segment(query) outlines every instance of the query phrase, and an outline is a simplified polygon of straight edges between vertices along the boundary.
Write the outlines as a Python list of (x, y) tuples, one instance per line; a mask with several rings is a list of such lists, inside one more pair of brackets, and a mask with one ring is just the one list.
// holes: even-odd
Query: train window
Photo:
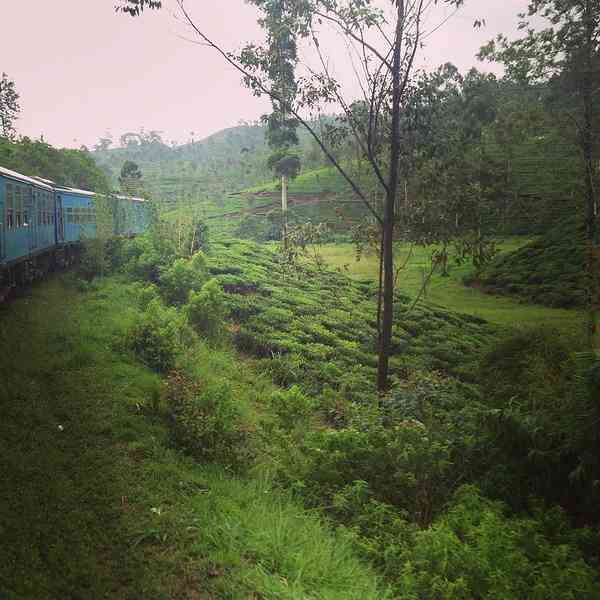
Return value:
[(35, 210), (37, 214), (37, 224), (41, 226), (43, 223), (43, 192), (38, 191), (35, 197)]
[(12, 229), (14, 225), (13, 217), (14, 205), (14, 198), (13, 185), (10, 183), (6, 183), (6, 215), (5, 220), (7, 229)]
[(19, 229), (22, 225), (23, 198), (22, 194), (22, 190), (20, 185), (15, 185), (14, 202), (14, 213), (15, 215), (14, 226)]

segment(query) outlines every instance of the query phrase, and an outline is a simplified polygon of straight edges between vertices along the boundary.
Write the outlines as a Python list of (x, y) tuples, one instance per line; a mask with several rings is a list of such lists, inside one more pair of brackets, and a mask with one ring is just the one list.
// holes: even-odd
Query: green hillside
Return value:
[[(350, 186), (334, 167), (330, 166), (323, 167), (303, 172), (296, 178), (290, 181), (288, 189), (290, 194), (296, 195), (307, 194), (324, 194), (328, 193), (345, 194), (351, 194), (351, 190)], [(268, 183), (259, 185), (245, 190), (245, 193), (255, 194), (275, 192), (281, 189), (279, 181), (273, 181)]]
[[(128, 146), (95, 151), (92, 155), (116, 186), (121, 167), (126, 160), (131, 160), (139, 165), (143, 173), (144, 188), (160, 199), (170, 201), (185, 200), (199, 202), (255, 186), (259, 189), (274, 189), (273, 176), (266, 163), (271, 150), (266, 143), (264, 126), (240, 125), (220, 131), (201, 140), (177, 146), (166, 145), (160, 138), (151, 139), (135, 135)], [(298, 153), (302, 156), (303, 169), (310, 170), (322, 164), (323, 159), (306, 132), (301, 127), (298, 131), (299, 142)]]
[(221, 131), (200, 141), (173, 147), (157, 141), (146, 143), (132, 143), (124, 148), (117, 148), (94, 152), (93, 156), (101, 167), (107, 172), (116, 185), (122, 164), (128, 159), (139, 165), (142, 171), (144, 187), (161, 200), (201, 199), (225, 194), (266, 180), (269, 176), (266, 164), (268, 150), (264, 138), (264, 131), (261, 127), (239, 126)]
[(527, 301), (553, 307), (574, 307), (583, 305), (585, 280), (583, 244), (583, 232), (575, 217), (564, 219), (539, 238), (514, 251), (500, 255), (477, 276), (468, 278), (466, 283), (481, 286), (484, 291), (495, 294), (512, 295)]
[[(351, 380), (363, 384), (374, 379), (376, 360), (376, 349), (374, 285), (371, 281), (354, 281), (335, 271), (315, 272), (308, 268), (302, 277), (292, 279), (279, 262), (277, 255), (261, 245), (245, 241), (228, 241), (213, 245), (209, 267), (228, 295), (229, 310), (240, 326), (234, 338), (239, 349), (262, 358), (292, 353), (301, 366), (299, 380), (308, 382), (313, 392), (318, 391), (325, 385), (349, 385)], [(394, 334), (394, 371), (398, 374), (409, 368), (427, 368), (470, 380), (473, 376), (473, 360), (492, 338), (496, 329), (477, 317), (446, 311), (433, 305), (416, 307), (412, 312), (406, 312), (411, 300), (406, 296), (399, 296)]]

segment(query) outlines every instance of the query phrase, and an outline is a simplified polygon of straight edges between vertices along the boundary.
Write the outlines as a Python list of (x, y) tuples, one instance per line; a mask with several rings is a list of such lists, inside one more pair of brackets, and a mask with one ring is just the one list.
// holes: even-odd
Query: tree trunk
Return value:
[(395, 215), (395, 202), (398, 188), (400, 148), (400, 115), (402, 88), (401, 81), (401, 51), (405, 13), (404, 0), (398, 0), (397, 19), (392, 69), (393, 73), (392, 124), (390, 154), (390, 168), (388, 189), (386, 195), (382, 228), (384, 277), (383, 286), (383, 314), (379, 350), (377, 388), (381, 392), (387, 391), (389, 384), (389, 359), (391, 348), (393, 321), (394, 295), (394, 271), (393, 238)]
[(384, 244), (383, 235), (382, 235), (379, 247), (379, 265), (378, 288), (377, 320), (378, 347), (378, 349), (381, 343), (381, 336), (382, 300), (383, 280), (384, 266), (383, 262), (384, 252)]
[(582, 132), (582, 145), (585, 173), (585, 247), (586, 264), (588, 317), (587, 330), (590, 347), (595, 350), (598, 346), (597, 337), (597, 305), (598, 301), (596, 264), (595, 257), (595, 232), (596, 211), (593, 176), (593, 107), (593, 47), (594, 30), (593, 11), (590, 0), (586, 1), (584, 14), (585, 24), (585, 66), (582, 84), (582, 93), (584, 117)]
[(282, 215), (282, 235), (284, 247), (287, 247), (288, 229), (288, 179), (286, 175), (282, 175), (281, 182), (281, 193)]

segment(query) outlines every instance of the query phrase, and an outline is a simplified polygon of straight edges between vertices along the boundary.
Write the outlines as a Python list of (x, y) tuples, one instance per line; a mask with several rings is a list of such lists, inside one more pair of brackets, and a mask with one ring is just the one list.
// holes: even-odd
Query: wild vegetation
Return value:
[[(12, 346), (0, 359), (0, 449), (7, 471), (0, 492), (0, 591), (12, 598), (199, 598), (464, 600), (469, 599), (600, 599), (600, 361), (596, 317), (599, 299), (595, 157), (598, 119), (590, 94), (598, 80), (598, 0), (532, 1), (528, 15), (548, 20), (542, 33), (524, 26), (524, 38), (512, 43), (502, 37), (482, 48), (479, 58), (501, 61), (507, 70), (501, 78), (472, 69), (464, 74), (448, 63), (430, 74), (410, 70), (422, 37), (423, 2), (394, 2), (386, 56), (367, 41), (390, 25), (370, 2), (254, 0), (266, 42), (229, 53), (215, 45), (179, 1), (180, 15), (201, 40), (242, 73), (246, 87), (269, 98), (272, 111), (261, 124), (244, 125), (183, 146), (169, 146), (156, 131), (123, 134), (118, 149), (105, 137), (94, 151), (57, 151), (40, 142), (0, 140), (15, 169), (84, 182), (97, 187), (116, 185), (152, 199), (152, 223), (144, 235), (85, 243), (80, 263), (0, 310), (0, 336)], [(347, 103), (330, 70), (318, 31), (325, 20), (361, 51), (368, 98)], [(312, 42), (324, 72), (298, 77), (299, 52)], [(135, 16), (161, 2), (124, 0), (120, 9)], [(323, 102), (337, 114), (322, 118)]]
[(537, 239), (512, 252), (496, 258), (491, 262), (478, 274), (466, 282), (475, 285), (481, 285), (484, 290), (492, 293), (513, 295), (531, 302), (548, 306), (563, 307), (584, 306), (586, 301), (586, 278), (581, 266), (584, 262), (583, 228), (576, 218), (571, 217), (559, 222)]
[(25, 175), (41, 177), (51, 180), (58, 184), (77, 188), (104, 191), (109, 189), (108, 181), (90, 153), (86, 150), (56, 149), (42, 140), (34, 140), (24, 137), (17, 140), (0, 136), (0, 164), (4, 167), (18, 172)]

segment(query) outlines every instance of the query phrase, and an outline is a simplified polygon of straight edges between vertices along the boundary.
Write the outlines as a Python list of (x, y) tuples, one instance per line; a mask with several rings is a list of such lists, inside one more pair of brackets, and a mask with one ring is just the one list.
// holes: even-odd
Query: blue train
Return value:
[[(93, 239), (97, 237), (97, 198), (94, 192), (57, 186), (51, 181), (36, 177), (31, 178), (0, 166), (0, 303), (10, 289), (23, 284), (42, 275), (56, 265), (69, 264), (79, 251), (82, 241)], [(102, 214), (109, 215), (112, 236), (132, 236), (143, 232), (149, 226), (150, 212), (148, 203), (140, 198), (117, 195), (103, 197), (103, 202), (108, 202), (108, 210)]]

